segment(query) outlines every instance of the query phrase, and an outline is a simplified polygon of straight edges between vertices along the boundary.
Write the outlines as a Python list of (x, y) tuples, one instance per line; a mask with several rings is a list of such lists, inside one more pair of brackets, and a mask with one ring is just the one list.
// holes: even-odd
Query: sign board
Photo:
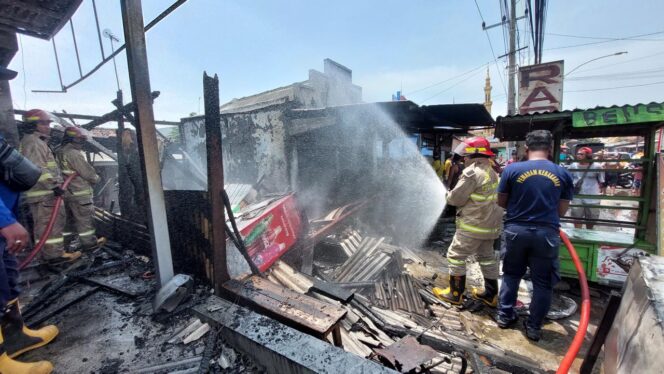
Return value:
[(648, 104), (643, 104), (632, 106), (627, 106), (589, 110), (574, 112), (572, 117), (573, 127), (588, 127), (597, 126), (618, 125), (639, 123), (664, 121), (664, 103), (657, 103), (653, 102)]
[(564, 61), (558, 61), (521, 67), (519, 69), (519, 89), (518, 94), (519, 114), (527, 114), (537, 112), (558, 111), (562, 109), (563, 84), (563, 75)]
[(634, 261), (635, 257), (646, 255), (645, 251), (639, 249), (633, 248), (626, 251), (626, 248), (606, 245), (600, 245), (597, 254), (596, 271), (597, 279), (600, 284), (614, 282), (624, 282)]

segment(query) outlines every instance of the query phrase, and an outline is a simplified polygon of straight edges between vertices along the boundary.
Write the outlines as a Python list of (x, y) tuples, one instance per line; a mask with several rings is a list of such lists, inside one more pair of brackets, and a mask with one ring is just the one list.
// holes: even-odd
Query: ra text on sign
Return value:
[(561, 110), (562, 106), (563, 84), (563, 74), (564, 60), (522, 67), (519, 70), (519, 90), (518, 94), (519, 114), (527, 114), (537, 112), (543, 112)]

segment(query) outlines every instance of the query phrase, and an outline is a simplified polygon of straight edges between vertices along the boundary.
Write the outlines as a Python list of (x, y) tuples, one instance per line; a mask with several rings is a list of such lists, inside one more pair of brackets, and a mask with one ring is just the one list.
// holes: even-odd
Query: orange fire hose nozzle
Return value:
[[(59, 195), (56, 199), (51, 215), (46, 228), (42, 234), (38, 242), (33, 249), (23, 261), (19, 264), (19, 270), (24, 269), (34, 258), (41, 250), (43, 246), (48, 238), (52, 230), (63, 201), (63, 197)], [(62, 190), (66, 190), (71, 181), (79, 174), (75, 173), (68, 177), (60, 187)]]
[(565, 232), (561, 228), (560, 235), (562, 240), (569, 252), (579, 276), (579, 281), (581, 289), (581, 299), (582, 299), (580, 320), (578, 329), (556, 373), (559, 374), (564, 374), (568, 373), (583, 343), (584, 338), (586, 334), (589, 322), (591, 305), (588, 285), (586, 275), (581, 262), (575, 249)]

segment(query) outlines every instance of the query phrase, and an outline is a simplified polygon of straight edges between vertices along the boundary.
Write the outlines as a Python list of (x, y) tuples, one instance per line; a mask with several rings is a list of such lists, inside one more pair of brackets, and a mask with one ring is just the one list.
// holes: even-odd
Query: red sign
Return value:
[(301, 220), (293, 195), (289, 195), (269, 204), (253, 217), (238, 222), (238, 228), (245, 242), (249, 256), (261, 272), (266, 270), (295, 244), (300, 233), (301, 225)]

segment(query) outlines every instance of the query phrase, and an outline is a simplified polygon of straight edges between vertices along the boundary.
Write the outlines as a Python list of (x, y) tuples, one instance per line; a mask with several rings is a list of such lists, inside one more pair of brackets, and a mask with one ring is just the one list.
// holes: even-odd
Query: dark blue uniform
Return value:
[[(18, 278), (18, 267), (16, 257), (8, 252), (6, 248), (6, 241), (4, 237), (0, 236), (0, 254), (1, 258), (0, 265), (0, 307), (4, 308), (10, 300), (16, 299), (19, 295)], [(19, 197), (19, 193), (10, 189), (4, 182), (0, 181), (0, 229), (17, 222), (16, 221), (16, 215)], [(1, 310), (0, 314), (5, 312)]]
[(547, 160), (534, 160), (511, 164), (504, 169), (497, 192), (509, 194), (504, 227), (506, 250), (503, 262), (503, 281), (499, 296), (498, 314), (507, 319), (516, 319), (515, 308), (519, 284), (528, 267), (530, 268), (533, 287), (533, 296), (530, 306), (530, 316), (527, 322), (529, 329), (539, 330), (551, 304), (553, 286), (559, 279), (559, 266), (558, 253), (560, 244), (558, 207), (560, 200), (573, 200), (573, 181), (569, 171)]

